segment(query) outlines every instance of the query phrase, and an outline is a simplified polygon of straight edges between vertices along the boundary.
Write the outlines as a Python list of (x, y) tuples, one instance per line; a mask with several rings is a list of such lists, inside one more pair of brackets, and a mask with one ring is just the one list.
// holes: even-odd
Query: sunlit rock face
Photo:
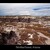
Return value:
[(7, 24), (8, 25), (4, 24), (7, 25), (3, 27), (4, 31), (10, 32), (11, 31), (17, 31), (16, 27), (10, 24), (11, 25)]

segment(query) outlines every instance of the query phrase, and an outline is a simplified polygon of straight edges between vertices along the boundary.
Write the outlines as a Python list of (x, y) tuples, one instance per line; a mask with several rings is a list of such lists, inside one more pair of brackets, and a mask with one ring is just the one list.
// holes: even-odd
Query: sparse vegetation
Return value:
[[(48, 20), (44, 21), (46, 18), (43, 17), (43, 18), (39, 18), (39, 17), (37, 18), (37, 17), (35, 17), (33, 18), (33, 17), (30, 17), (31, 16), (27, 17), (27, 16), (25, 16), (23, 17), (21, 16), (19, 19), (18, 17), (11, 17), (11, 18), (10, 17), (0, 17), (0, 21), (2, 21), (2, 22), (0, 22), (0, 45), (27, 45), (28, 44), (28, 42), (24, 43), (24, 41), (29, 41), (29, 40), (32, 41), (33, 44), (32, 45), (47, 45), (47, 43), (45, 42), (47, 40), (47, 38), (45, 38), (46, 35), (50, 39), (50, 32), (49, 31), (50, 31), (50, 26), (48, 27), (46, 26), (46, 24), (43, 23), (46, 22), (47, 23), (47, 25), (50, 24), (50, 23), (47, 23), (48, 22)], [(44, 35), (44, 37), (41, 37), (41, 36), (39, 37), (39, 34), (37, 32), (39, 32), (42, 33)], [(33, 34), (33, 36), (32, 39), (29, 38), (28, 34), (31, 34), (32, 35)], [(39, 19), (41, 19), (39, 24)], [(27, 17), (26, 19), (25, 17)], [(43, 19), (43, 20), (42, 20)], [(45, 27), (46, 26), (46, 27)]]

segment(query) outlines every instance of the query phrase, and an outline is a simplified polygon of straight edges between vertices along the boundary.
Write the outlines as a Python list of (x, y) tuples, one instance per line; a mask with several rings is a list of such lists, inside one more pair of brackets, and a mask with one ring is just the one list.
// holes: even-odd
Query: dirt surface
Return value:
[[(46, 24), (40, 23), (38, 22), (39, 20), (36, 23), (35, 21), (32, 21), (32, 22), (29, 21), (28, 23), (28, 20), (26, 22), (21, 22), (22, 19), (18, 19), (18, 20), (16, 18), (11, 19), (11, 18), (2, 18), (2, 19), (0, 18), (0, 21), (2, 21), (2, 22), (0, 22), (0, 33), (1, 35), (0, 35), (0, 45), (1, 43), (5, 45), (50, 45), (50, 26), (46, 26)], [(7, 35), (6, 36), (4, 35), (4, 37), (6, 40), (4, 40), (4, 41), (6, 41), (6, 43), (3, 42), (3, 40), (2, 40), (3, 37), (2, 37), (2, 33), (4, 33), (4, 34), (9, 34)], [(10, 37), (10, 36), (11, 31), (13, 31)], [(40, 20), (40, 22), (43, 22)], [(20, 22), (18, 20), (20, 20)], [(47, 20), (46, 23), (47, 23)], [(12, 36), (12, 35), (14, 35)], [(29, 19), (30, 20), (30, 19)], [(33, 19), (34, 20), (34, 19)], [(17, 21), (16, 20), (17, 20)], [(50, 24), (50, 23), (49, 23)], [(2, 38), (1, 38), (2, 37)], [(9, 38), (8, 38), (9, 37)], [(11, 37), (11, 38), (10, 38)]]

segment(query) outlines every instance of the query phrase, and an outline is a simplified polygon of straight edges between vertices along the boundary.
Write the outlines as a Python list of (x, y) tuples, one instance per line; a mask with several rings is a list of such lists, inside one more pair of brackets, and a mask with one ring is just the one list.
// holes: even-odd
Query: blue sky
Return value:
[(40, 16), (50, 16), (50, 3), (0, 3), (0, 15), (27, 15)]

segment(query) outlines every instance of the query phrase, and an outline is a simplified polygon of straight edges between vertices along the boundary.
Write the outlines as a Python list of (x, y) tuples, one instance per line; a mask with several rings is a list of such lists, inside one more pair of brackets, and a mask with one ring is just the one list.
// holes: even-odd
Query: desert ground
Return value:
[(50, 17), (47, 16), (41, 17), (28, 16), (24, 15), (26, 16), (1, 16), (0, 19), (0, 45), (50, 45)]

